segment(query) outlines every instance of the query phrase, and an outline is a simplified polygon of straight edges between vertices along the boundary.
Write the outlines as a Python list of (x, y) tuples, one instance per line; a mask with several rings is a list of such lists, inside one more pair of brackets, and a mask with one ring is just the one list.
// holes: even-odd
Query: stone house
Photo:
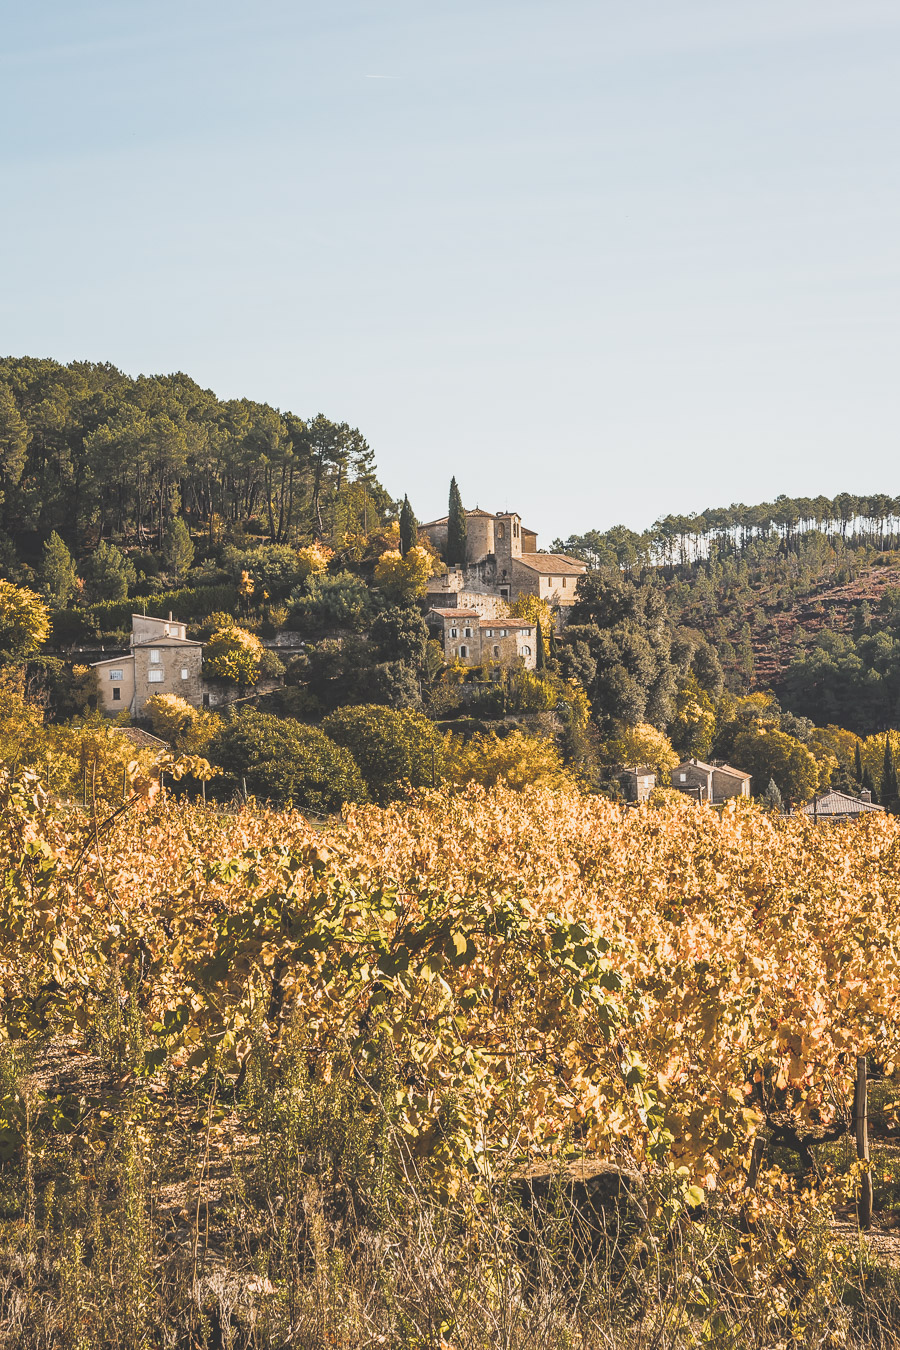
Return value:
[(751, 775), (727, 765), (712, 765), (693, 758), (678, 764), (671, 772), (671, 786), (712, 804), (720, 804), (734, 796), (750, 797)]
[(145, 615), (133, 615), (130, 647), (128, 653), (93, 663), (97, 684), (99, 710), (113, 716), (126, 710), (132, 717), (140, 717), (147, 700), (155, 694), (176, 694), (198, 708), (209, 704), (202, 676), (203, 644), (186, 638), (186, 625), (172, 619), (165, 620)]
[(627, 802), (639, 804), (648, 801), (656, 784), (656, 773), (652, 769), (640, 767), (638, 768), (625, 768), (618, 775), (618, 780)]
[(432, 608), (425, 617), (433, 637), (440, 643), (446, 660), (472, 666), (495, 663), (502, 666), (534, 669), (536, 665), (537, 645), (536, 627), (530, 621), (506, 618), (499, 619), (485, 618), (474, 609), (460, 608)]
[[(512, 512), (491, 513), (478, 508), (466, 512), (467, 530), (465, 568), (456, 569), (464, 574), (465, 586), (456, 589), (495, 596), (512, 602), (522, 594), (538, 596), (564, 612), (574, 603), (577, 580), (588, 571), (585, 563), (568, 555), (544, 553), (537, 550), (537, 534), (523, 526), (519, 514)], [(440, 552), (446, 551), (449, 517), (443, 517), (420, 526), (420, 530)]]

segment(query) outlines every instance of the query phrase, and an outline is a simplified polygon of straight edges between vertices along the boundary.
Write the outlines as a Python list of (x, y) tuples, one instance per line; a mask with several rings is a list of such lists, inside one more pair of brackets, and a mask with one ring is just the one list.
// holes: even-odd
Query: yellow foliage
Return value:
[(571, 783), (571, 779), (564, 768), (559, 753), (550, 741), (526, 735), (519, 731), (514, 731), (502, 738), (493, 733), (477, 734), (467, 738), (449, 733), (446, 738), (444, 777), (450, 782), (457, 785), (476, 783), (484, 787), (494, 787), (500, 783), (517, 790), (536, 785), (546, 787)]
[(230, 622), (212, 634), (204, 651), (203, 662), (203, 674), (208, 678), (217, 679), (243, 686), (250, 686), (258, 682), (260, 662), (264, 650), (258, 637), (234, 623)]
[(424, 594), (427, 581), (432, 573), (432, 562), (428, 553), (417, 544), (403, 557), (398, 549), (385, 551), (375, 564), (374, 579), (388, 600), (404, 602), (415, 599)]
[(297, 550), (298, 568), (301, 578), (305, 580), (312, 575), (317, 575), (326, 571), (330, 560), (334, 555), (334, 551), (320, 541)]
[(198, 710), (184, 699), (172, 693), (152, 696), (144, 706), (144, 712), (150, 719), (154, 734), (173, 745), (180, 751), (193, 755), (204, 755), (210, 742), (223, 720), (215, 714)]
[(601, 747), (601, 755), (606, 763), (634, 767), (651, 767), (655, 770), (661, 782), (668, 780), (668, 773), (680, 760), (666, 734), (646, 722), (632, 726), (621, 726), (616, 734)]
[(518, 596), (516, 600), (507, 606), (510, 617), (518, 618), (540, 626), (546, 644), (551, 630), (554, 625), (554, 618), (552, 609), (548, 602), (540, 597), (535, 595), (522, 593)]
[(876, 790), (880, 792), (884, 765), (885, 741), (890, 736), (895, 765), (900, 764), (900, 732), (889, 731), (869, 736), (860, 742), (860, 755), (863, 771), (867, 770)]

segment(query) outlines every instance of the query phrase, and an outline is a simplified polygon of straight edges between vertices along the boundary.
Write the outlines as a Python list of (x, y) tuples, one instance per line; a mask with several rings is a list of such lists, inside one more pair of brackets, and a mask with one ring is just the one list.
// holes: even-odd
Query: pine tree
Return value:
[(536, 647), (536, 670), (543, 671), (546, 665), (545, 649), (542, 629), (539, 621), (536, 630), (537, 634)]
[(770, 778), (766, 789), (763, 795), (764, 801), (769, 805), (771, 809), (783, 812), (784, 806), (782, 795), (778, 787), (773, 778)]
[(134, 566), (113, 543), (103, 540), (88, 560), (84, 568), (88, 594), (91, 600), (100, 602), (107, 601), (120, 602), (126, 599), (128, 595), (129, 585), (134, 583), (136, 576)]
[(58, 608), (63, 608), (66, 604), (78, 585), (76, 570), (71, 554), (61, 537), (54, 530), (44, 545), (44, 556), (41, 568), (42, 590), (46, 599)]
[(467, 523), (460, 493), (455, 477), (453, 477), (450, 484), (446, 559), (447, 563), (465, 566), (466, 562)]
[(173, 516), (170, 520), (163, 539), (162, 552), (169, 571), (177, 581), (183, 574), (191, 565), (194, 555), (194, 547), (185, 521), (179, 516)]
[(399, 518), (400, 542), (400, 552), (404, 557), (417, 542), (418, 538), (418, 521), (409, 502), (408, 496), (405, 495)]

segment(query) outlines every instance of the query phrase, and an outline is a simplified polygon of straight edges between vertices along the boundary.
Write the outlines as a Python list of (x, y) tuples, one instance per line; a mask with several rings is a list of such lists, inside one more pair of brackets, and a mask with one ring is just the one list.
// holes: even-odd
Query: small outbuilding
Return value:
[(818, 823), (837, 823), (855, 820), (861, 816), (873, 813), (884, 813), (884, 807), (871, 802), (871, 794), (867, 789), (858, 798), (836, 790), (832, 790), (826, 793), (815, 796), (812, 801), (799, 808), (793, 814), (811, 817)]
[(707, 801), (713, 804), (721, 804), (733, 797), (750, 797), (751, 775), (726, 764), (709, 764), (694, 758), (678, 764), (671, 772), (671, 786), (701, 801)]

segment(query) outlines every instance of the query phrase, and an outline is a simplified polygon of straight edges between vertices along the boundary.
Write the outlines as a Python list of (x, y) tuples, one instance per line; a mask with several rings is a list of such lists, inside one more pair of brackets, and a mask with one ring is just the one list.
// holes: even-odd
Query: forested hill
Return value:
[(663, 517), (642, 534), (621, 526), (555, 541), (554, 548), (583, 557), (594, 568), (615, 570), (636, 585), (651, 581), (665, 590), (674, 623), (700, 631), (716, 648), (729, 685), (734, 691), (773, 690), (786, 706), (821, 723), (831, 722), (863, 731), (900, 724), (900, 498), (882, 494), (864, 496), (842, 493), (834, 498), (777, 498), (776, 502), (708, 509), (697, 515)]
[(111, 365), (11, 357), (0, 360), (0, 522), (6, 543), (24, 562), (33, 562), (52, 530), (78, 549), (109, 536), (157, 544), (171, 515), (184, 514), (192, 525), (257, 521), (275, 543), (303, 533), (336, 537), (377, 526), (394, 505), (376, 478), (373, 452), (359, 431), (320, 415), (309, 419), (246, 399), (221, 400), (183, 374), (130, 378)]

